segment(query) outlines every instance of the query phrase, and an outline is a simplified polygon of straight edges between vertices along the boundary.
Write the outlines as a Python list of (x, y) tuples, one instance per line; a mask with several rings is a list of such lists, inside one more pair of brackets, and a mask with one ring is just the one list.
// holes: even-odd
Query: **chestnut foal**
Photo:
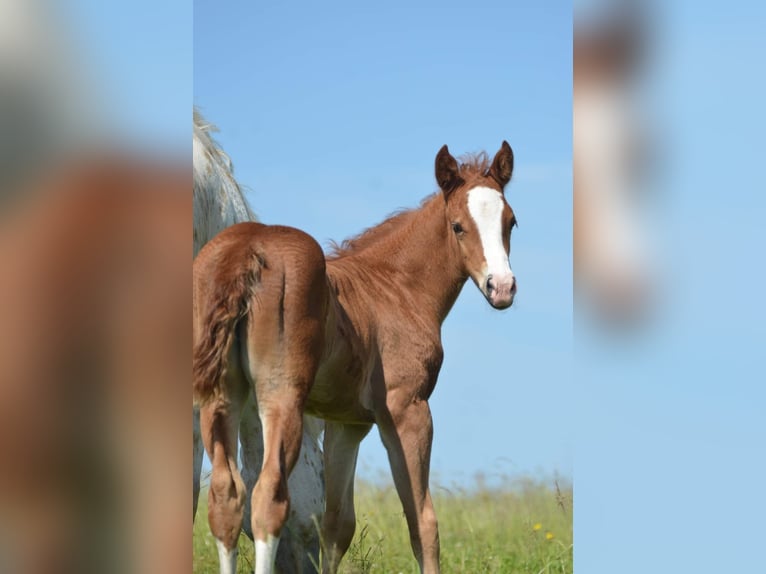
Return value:
[(510, 307), (517, 288), (509, 263), (510, 235), (516, 219), (502, 192), (512, 175), (513, 153), (506, 141), (490, 163), (485, 153), (458, 163), (444, 146), (436, 156), (435, 171), (441, 192), (426, 199), (420, 208), (400, 213), (336, 248), (326, 259), (317, 242), (299, 229), (245, 222), (225, 229), (201, 250), (193, 267), (194, 325), (193, 378), (195, 400), (201, 405), (202, 436), (213, 466), (209, 495), (209, 522), (221, 547), (235, 549), (247, 494), (236, 464), (238, 423), (243, 403), (254, 389), (263, 428), (264, 455), (262, 472), (252, 492), (252, 526), (256, 551), (255, 574), (272, 572), (276, 549), (289, 507), (287, 479), (299, 455), (304, 411), (327, 420), (324, 441), (326, 507), (322, 523), (322, 572), (335, 572), (353, 537), (355, 526), (353, 483), (359, 444), (375, 423), (387, 449), (395, 484), (406, 514), (413, 551), (423, 573), (439, 573), (439, 536), (428, 484), (433, 425), (428, 403), (442, 363), (441, 325), (469, 276), (495, 309)]

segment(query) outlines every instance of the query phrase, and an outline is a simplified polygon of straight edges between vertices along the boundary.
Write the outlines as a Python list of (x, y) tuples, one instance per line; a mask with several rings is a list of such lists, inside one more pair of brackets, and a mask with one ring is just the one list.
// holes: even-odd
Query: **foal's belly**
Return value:
[(306, 412), (317, 417), (335, 422), (356, 423), (375, 423), (372, 411), (366, 404), (365, 396), (369, 396), (361, 370), (351, 369), (351, 374), (345, 369), (338, 369), (331, 365), (324, 365), (319, 370), (306, 404)]

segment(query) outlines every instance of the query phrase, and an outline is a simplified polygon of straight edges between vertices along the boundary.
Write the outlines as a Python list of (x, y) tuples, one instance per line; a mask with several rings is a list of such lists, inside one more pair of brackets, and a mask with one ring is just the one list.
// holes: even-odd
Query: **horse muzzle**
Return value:
[(514, 275), (510, 274), (500, 277), (496, 277), (490, 274), (487, 278), (485, 286), (485, 294), (490, 304), (497, 309), (505, 309), (512, 305), (517, 290), (516, 281)]

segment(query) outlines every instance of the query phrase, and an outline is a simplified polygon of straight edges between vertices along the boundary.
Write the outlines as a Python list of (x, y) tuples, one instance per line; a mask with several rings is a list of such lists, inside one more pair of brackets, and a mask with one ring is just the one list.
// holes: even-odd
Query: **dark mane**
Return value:
[(327, 260), (334, 260), (357, 253), (362, 250), (405, 227), (411, 222), (416, 214), (430, 201), (438, 197), (438, 194), (432, 194), (422, 200), (420, 206), (416, 208), (399, 210), (391, 214), (381, 223), (366, 229), (356, 236), (344, 240), (339, 244), (333, 241), (330, 244), (330, 251), (327, 256)]

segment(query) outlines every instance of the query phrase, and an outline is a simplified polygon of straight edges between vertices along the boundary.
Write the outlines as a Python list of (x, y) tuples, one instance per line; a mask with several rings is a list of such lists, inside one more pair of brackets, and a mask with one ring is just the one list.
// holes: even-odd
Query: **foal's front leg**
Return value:
[(389, 403), (387, 412), (379, 417), (378, 423), (382, 439), (387, 450), (395, 484), (406, 515), (412, 548), (421, 570), (424, 574), (439, 574), (439, 538), (437, 521), (428, 486), (433, 429), (430, 409), (426, 400), (417, 400), (403, 404)]

